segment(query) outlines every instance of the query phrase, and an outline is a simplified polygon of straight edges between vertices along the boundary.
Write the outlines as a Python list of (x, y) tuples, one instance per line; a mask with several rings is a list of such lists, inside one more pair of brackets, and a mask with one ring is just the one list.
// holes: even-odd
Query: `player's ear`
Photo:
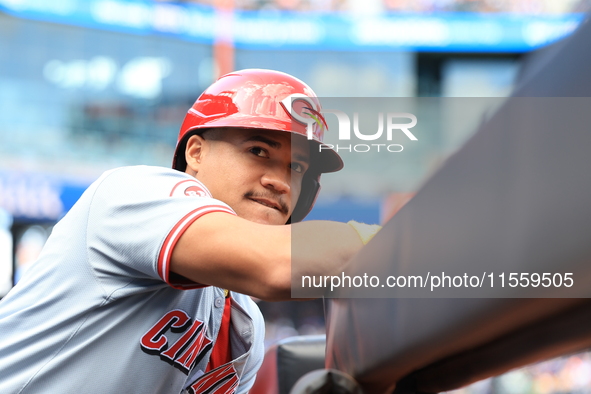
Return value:
[(193, 175), (198, 173), (204, 149), (205, 141), (201, 135), (196, 135), (191, 136), (188, 140), (185, 151), (185, 157), (187, 164), (186, 172)]

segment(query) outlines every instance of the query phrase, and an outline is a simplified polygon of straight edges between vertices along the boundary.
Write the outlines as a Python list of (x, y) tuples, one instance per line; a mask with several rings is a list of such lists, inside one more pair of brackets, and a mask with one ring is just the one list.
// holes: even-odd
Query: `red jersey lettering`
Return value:
[(191, 328), (178, 339), (173, 346), (161, 354), (161, 357), (166, 358), (171, 361), (174, 361), (178, 356), (186, 347), (190, 342), (194, 340), (197, 335), (202, 332), (205, 326), (202, 321), (195, 320)]
[(183, 332), (191, 322), (191, 318), (183, 310), (174, 310), (169, 312), (164, 316), (149, 330), (142, 337), (140, 343), (141, 349), (149, 354), (158, 354), (168, 346), (168, 340), (164, 333), (169, 329), (173, 332)]
[(239, 382), (239, 379), (235, 370), (232, 364), (220, 367), (202, 376), (188, 388), (190, 393), (191, 394), (231, 394), (235, 392)]
[(186, 373), (188, 373), (192, 367), (202, 359), (211, 349), (213, 345), (211, 340), (205, 336), (205, 330), (200, 330), (194, 339), (189, 347), (182, 353), (180, 357), (175, 360), (175, 365), (180, 369)]

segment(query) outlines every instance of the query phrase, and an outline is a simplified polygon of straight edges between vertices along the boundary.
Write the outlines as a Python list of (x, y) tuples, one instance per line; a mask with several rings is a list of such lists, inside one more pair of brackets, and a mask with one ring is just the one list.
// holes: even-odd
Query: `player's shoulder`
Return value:
[(130, 178), (135, 177), (145, 177), (149, 176), (162, 177), (185, 178), (192, 178), (190, 175), (171, 168), (157, 166), (139, 165), (134, 166), (127, 166), (115, 168), (102, 173), (101, 178), (114, 177), (126, 177)]
[(206, 197), (212, 198), (210, 192), (202, 183), (192, 176), (174, 169), (163, 167), (140, 165), (135, 166), (120, 167), (104, 172), (94, 184), (100, 194), (106, 193), (112, 196), (131, 195), (136, 195), (140, 194), (149, 197), (159, 198), (183, 196)]
[[(212, 204), (214, 200), (207, 187), (193, 176), (171, 168), (142, 165), (116, 168), (106, 172), (95, 182), (93, 195), (95, 202), (120, 205), (136, 205), (140, 203), (154, 203), (159, 204), (176, 202), (179, 198), (186, 201), (186, 197), (200, 197), (200, 204)], [(221, 204), (215, 200), (217, 205)]]

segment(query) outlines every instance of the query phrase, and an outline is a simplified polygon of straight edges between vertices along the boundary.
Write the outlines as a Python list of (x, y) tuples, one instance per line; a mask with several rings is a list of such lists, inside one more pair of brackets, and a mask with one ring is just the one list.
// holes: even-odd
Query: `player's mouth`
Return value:
[(251, 200), (262, 205), (276, 210), (280, 212), (286, 216), (289, 210), (287, 206), (283, 203), (281, 201), (277, 201), (273, 199), (268, 198), (254, 195), (248, 195), (247, 193), (246, 197)]

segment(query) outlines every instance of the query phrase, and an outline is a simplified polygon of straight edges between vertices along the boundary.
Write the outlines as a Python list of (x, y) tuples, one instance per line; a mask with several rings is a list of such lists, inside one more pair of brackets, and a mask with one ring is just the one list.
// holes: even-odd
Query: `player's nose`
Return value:
[(278, 166), (273, 166), (267, 168), (261, 179), (262, 185), (266, 188), (270, 188), (278, 193), (282, 194), (286, 194), (290, 193), (291, 189), (291, 171), (288, 167), (284, 170)]

